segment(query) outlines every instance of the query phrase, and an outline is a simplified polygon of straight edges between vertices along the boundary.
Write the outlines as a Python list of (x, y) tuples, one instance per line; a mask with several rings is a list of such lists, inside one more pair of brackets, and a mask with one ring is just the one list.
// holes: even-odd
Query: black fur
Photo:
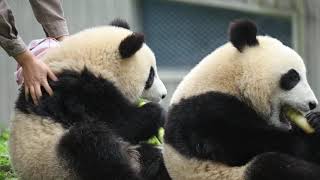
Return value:
[(280, 86), (283, 90), (287, 90), (287, 91), (292, 89), (293, 88), (298, 84), (300, 80), (300, 76), (298, 72), (296, 70), (292, 69), (289, 70), (289, 71), (281, 76), (280, 82)]
[(148, 89), (151, 88), (152, 85), (154, 81), (155, 71), (154, 73), (154, 69), (152, 66), (150, 69), (149, 76), (145, 85), (144, 89)]
[[(284, 131), (272, 126), (250, 107), (233, 96), (216, 92), (208, 93), (182, 100), (179, 104), (173, 105), (170, 109), (166, 126), (165, 142), (171, 145), (180, 153), (187, 157), (191, 157), (205, 160), (210, 160), (233, 166), (239, 166), (244, 165), (257, 156), (269, 152), (274, 152), (286, 154), (295, 158), (316, 163), (320, 163), (320, 148), (319, 137), (317, 134), (313, 135), (308, 135), (294, 131)], [(275, 161), (274, 168), (281, 168), (281, 164)], [(316, 123), (320, 126), (320, 114)], [(278, 176), (275, 170), (274, 176)], [(296, 171), (296, 173), (304, 173), (302, 172)], [(273, 171), (273, 169), (268, 169), (268, 170)]]
[(249, 166), (246, 172), (246, 180), (318, 180), (320, 176), (320, 166), (314, 164), (282, 153), (271, 152), (269, 153), (265, 153), (257, 156)]
[(70, 128), (69, 132), (63, 136), (58, 147), (58, 153), (63, 160), (67, 160), (68, 166), (69, 167), (76, 172), (80, 179), (91, 180), (109, 179), (118, 180), (126, 180), (131, 178), (135, 180), (139, 180), (142, 179), (130, 164), (129, 145), (121, 141), (121, 140), (111, 128), (106, 125), (108, 124), (101, 122), (95, 122), (91, 123), (81, 123)]
[[(30, 101), (26, 101), (23, 90), (20, 94), (16, 104), (16, 108), (25, 113), (48, 117), (70, 131), (62, 139), (58, 148), (58, 155), (67, 162), (72, 169), (83, 179), (115, 179), (119, 180), (130, 179), (144, 179), (142, 174), (136, 172), (129, 166), (128, 159), (129, 155), (126, 151), (128, 144), (135, 145), (146, 140), (157, 133), (159, 128), (163, 126), (165, 113), (159, 104), (149, 103), (139, 108), (134, 104), (130, 103), (114, 85), (110, 81), (94, 75), (85, 68), (82, 72), (66, 71), (57, 75), (59, 79), (57, 82), (50, 81), (50, 85), (54, 92), (53, 97), (46, 94), (40, 99), (40, 103), (37, 107)], [(153, 163), (161, 165), (161, 160)], [(155, 173), (161, 174), (164, 172), (154, 172)], [(156, 174), (151, 175), (156, 176)]]
[(310, 112), (312, 113), (307, 114), (306, 118), (307, 118), (309, 123), (315, 130), (317, 134), (320, 134), (320, 112)]
[(116, 19), (114, 20), (109, 24), (112, 26), (121, 27), (129, 30), (130, 28), (129, 24), (124, 20), (120, 19)]
[(230, 42), (234, 45), (232, 46), (236, 47), (241, 53), (245, 46), (254, 46), (259, 44), (257, 39), (256, 37), (257, 33), (257, 29), (256, 24), (249, 20), (244, 20), (240, 19), (230, 23), (229, 28), (229, 36)]
[(130, 57), (136, 53), (142, 46), (144, 42), (144, 38), (143, 34), (138, 33), (134, 33), (130, 35), (123, 40), (121, 42), (119, 46), (119, 51), (122, 58), (126, 58)]
[(141, 144), (141, 147), (138, 148), (139, 153), (142, 155), (141, 161), (142, 167), (142, 171), (143, 177), (144, 179), (155, 180), (167, 180), (171, 179), (165, 167), (162, 155), (161, 149), (154, 148), (152, 145), (143, 143), (145, 144)]

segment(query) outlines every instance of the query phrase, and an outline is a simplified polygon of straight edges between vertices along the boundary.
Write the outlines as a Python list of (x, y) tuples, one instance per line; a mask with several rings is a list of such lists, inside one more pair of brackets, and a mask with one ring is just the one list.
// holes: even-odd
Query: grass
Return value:
[(0, 136), (0, 180), (15, 180), (17, 179), (14, 174), (13, 170), (10, 163), (9, 157), (8, 146), (9, 132), (7, 131), (3, 131)]

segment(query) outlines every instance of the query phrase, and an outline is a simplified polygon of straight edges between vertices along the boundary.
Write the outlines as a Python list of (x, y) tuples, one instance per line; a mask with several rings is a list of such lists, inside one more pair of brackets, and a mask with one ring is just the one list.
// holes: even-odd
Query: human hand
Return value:
[(30, 92), (30, 94), (34, 102), (37, 106), (42, 95), (41, 88), (41, 86), (43, 86), (48, 94), (52, 96), (53, 92), (50, 86), (49, 86), (47, 77), (48, 77), (52, 80), (56, 81), (58, 79), (57, 78), (47, 65), (44, 62), (37, 60), (35, 56), (28, 50), (24, 52), (15, 57), (15, 58), (22, 68), (22, 74), (24, 78), (25, 97), (26, 96), (27, 98)]

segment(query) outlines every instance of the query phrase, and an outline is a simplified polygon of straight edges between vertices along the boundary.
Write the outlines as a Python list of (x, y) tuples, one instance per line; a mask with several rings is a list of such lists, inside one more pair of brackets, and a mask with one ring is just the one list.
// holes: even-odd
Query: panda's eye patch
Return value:
[(292, 69), (289, 70), (289, 71), (281, 76), (280, 83), (280, 87), (284, 90), (290, 90), (296, 86), (300, 80), (300, 76), (296, 70)]
[(154, 73), (154, 69), (152, 66), (150, 69), (148, 80), (147, 80), (145, 85), (145, 89), (149, 89), (152, 85), (154, 81), (155, 71)]

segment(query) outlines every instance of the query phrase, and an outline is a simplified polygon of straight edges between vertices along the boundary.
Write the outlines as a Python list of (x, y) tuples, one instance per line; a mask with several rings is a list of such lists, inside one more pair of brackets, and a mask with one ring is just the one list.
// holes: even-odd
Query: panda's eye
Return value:
[(145, 85), (145, 89), (149, 89), (152, 85), (154, 81), (155, 71), (154, 73), (154, 69), (152, 66), (150, 69), (149, 76), (147, 80)]
[(290, 90), (296, 86), (300, 80), (300, 77), (297, 71), (293, 69), (290, 69), (289, 71), (281, 76), (280, 83), (280, 87), (284, 90)]

